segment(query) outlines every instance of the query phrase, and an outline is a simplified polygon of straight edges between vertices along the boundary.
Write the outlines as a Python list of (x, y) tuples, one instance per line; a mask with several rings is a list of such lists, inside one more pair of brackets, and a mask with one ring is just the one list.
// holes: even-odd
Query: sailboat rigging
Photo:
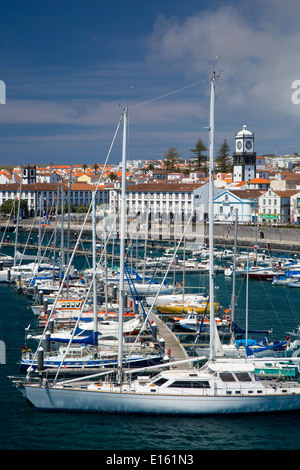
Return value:
[[(122, 370), (122, 341), (119, 347), (119, 356), (117, 381), (110, 379), (103, 373), (80, 379), (50, 383), (46, 380), (36, 382), (31, 378), (27, 381), (21, 383), (15, 380), (16, 384), (27, 399), (38, 409), (114, 413), (127, 413), (161, 415), (174, 415), (178, 416), (189, 415), (243, 413), (260, 413), (300, 409), (300, 383), (292, 381), (285, 382), (283, 386), (274, 380), (259, 380), (255, 372), (255, 366), (252, 360), (247, 358), (224, 359), (217, 358), (215, 352), (216, 328), (214, 318), (214, 308), (210, 312), (210, 356), (207, 362), (200, 368), (189, 369), (173, 368), (169, 366), (176, 366), (177, 362), (164, 365), (170, 370), (164, 370), (153, 377), (141, 376), (131, 381), (131, 373), (141, 371), (138, 369), (130, 372)], [(214, 305), (213, 213), (214, 139), (214, 115), (215, 83), (218, 77), (214, 71), (210, 79), (211, 98), (210, 103), (210, 130), (209, 209), (210, 271), (209, 275), (210, 285), (210, 303)], [(122, 163), (123, 175), (122, 180), (125, 184), (126, 126), (128, 109), (125, 107), (123, 115), (123, 159)], [(123, 307), (124, 271), (120, 271), (120, 308)], [(122, 187), (122, 210), (123, 224), (125, 215), (125, 186)], [(124, 254), (124, 226), (122, 228), (120, 252)], [(203, 357), (195, 357), (186, 360), (191, 363), (199, 361)], [(121, 320), (120, 333), (123, 324)]]

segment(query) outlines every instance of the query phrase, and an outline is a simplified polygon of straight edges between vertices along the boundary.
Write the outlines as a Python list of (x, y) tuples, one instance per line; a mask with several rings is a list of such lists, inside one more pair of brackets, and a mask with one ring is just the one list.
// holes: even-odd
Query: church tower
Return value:
[(36, 183), (36, 165), (29, 165), (29, 164), (23, 166), (23, 182), (26, 184), (31, 184)]
[(235, 151), (233, 154), (233, 182), (249, 181), (256, 177), (256, 154), (254, 151), (254, 134), (248, 130), (246, 125), (244, 125), (242, 130), (236, 134), (235, 141)]

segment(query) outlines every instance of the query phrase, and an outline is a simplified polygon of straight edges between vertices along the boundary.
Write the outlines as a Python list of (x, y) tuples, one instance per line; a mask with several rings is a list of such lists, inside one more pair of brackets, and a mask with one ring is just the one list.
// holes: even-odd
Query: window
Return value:
[(235, 378), (234, 377), (231, 373), (225, 372), (221, 373), (220, 372), (220, 377), (223, 382), (235, 382)]
[(160, 378), (158, 379), (152, 383), (159, 386), (162, 385), (168, 381), (169, 380), (164, 378)]
[(170, 384), (168, 387), (177, 388), (210, 388), (209, 382), (207, 381), (191, 381), (177, 380)]
[(246, 372), (237, 372), (239, 373), (235, 373), (236, 377), (238, 380), (238, 381), (242, 382), (246, 382), (251, 381), (251, 379), (250, 375)]

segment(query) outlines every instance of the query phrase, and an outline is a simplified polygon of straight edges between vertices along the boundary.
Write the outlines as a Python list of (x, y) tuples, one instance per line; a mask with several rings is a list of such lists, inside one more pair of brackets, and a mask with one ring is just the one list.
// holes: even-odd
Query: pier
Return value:
[[(179, 361), (188, 359), (188, 355), (186, 351), (175, 335), (159, 317), (151, 311), (149, 318), (150, 322), (154, 322), (158, 326), (159, 332), (159, 336), (164, 339), (165, 343), (165, 347), (166, 351), (170, 351), (170, 355), (174, 361)], [(190, 368), (192, 363), (186, 363), (184, 364), (179, 364), (175, 367), (182, 369)]]

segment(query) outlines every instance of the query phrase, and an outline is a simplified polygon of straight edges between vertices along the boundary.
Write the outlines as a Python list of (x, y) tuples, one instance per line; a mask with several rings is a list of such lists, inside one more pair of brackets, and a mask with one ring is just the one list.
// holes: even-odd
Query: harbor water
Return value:
[[(21, 348), (24, 343), (25, 329), (30, 325), (35, 325), (36, 320), (30, 308), (31, 300), (18, 292), (9, 284), (0, 284), (0, 339), (5, 345), (5, 363), (0, 364), (0, 450), (71, 450), (136, 451), (149, 450), (157, 452), (162, 451), (239, 450), (300, 450), (300, 412), (239, 416), (211, 416), (187, 418), (183, 417), (124, 416), (100, 414), (53, 412), (41, 412), (29, 404), (12, 384), (8, 377), (20, 374), (17, 362), (21, 359)], [(298, 327), (300, 323), (299, 307), (300, 303), (300, 290), (279, 286), (273, 286), (268, 281), (249, 281), (249, 303), (248, 308), (249, 328), (264, 329), (273, 329), (269, 339), (284, 339), (288, 332)], [(229, 305), (232, 292), (232, 279), (219, 273), (216, 277), (216, 299), (225, 310)], [(236, 320), (241, 327), (245, 327), (246, 296), (245, 282), (242, 278), (237, 278), (236, 286), (237, 308)], [(194, 291), (203, 286), (208, 287), (208, 275), (186, 275), (186, 287)]]

